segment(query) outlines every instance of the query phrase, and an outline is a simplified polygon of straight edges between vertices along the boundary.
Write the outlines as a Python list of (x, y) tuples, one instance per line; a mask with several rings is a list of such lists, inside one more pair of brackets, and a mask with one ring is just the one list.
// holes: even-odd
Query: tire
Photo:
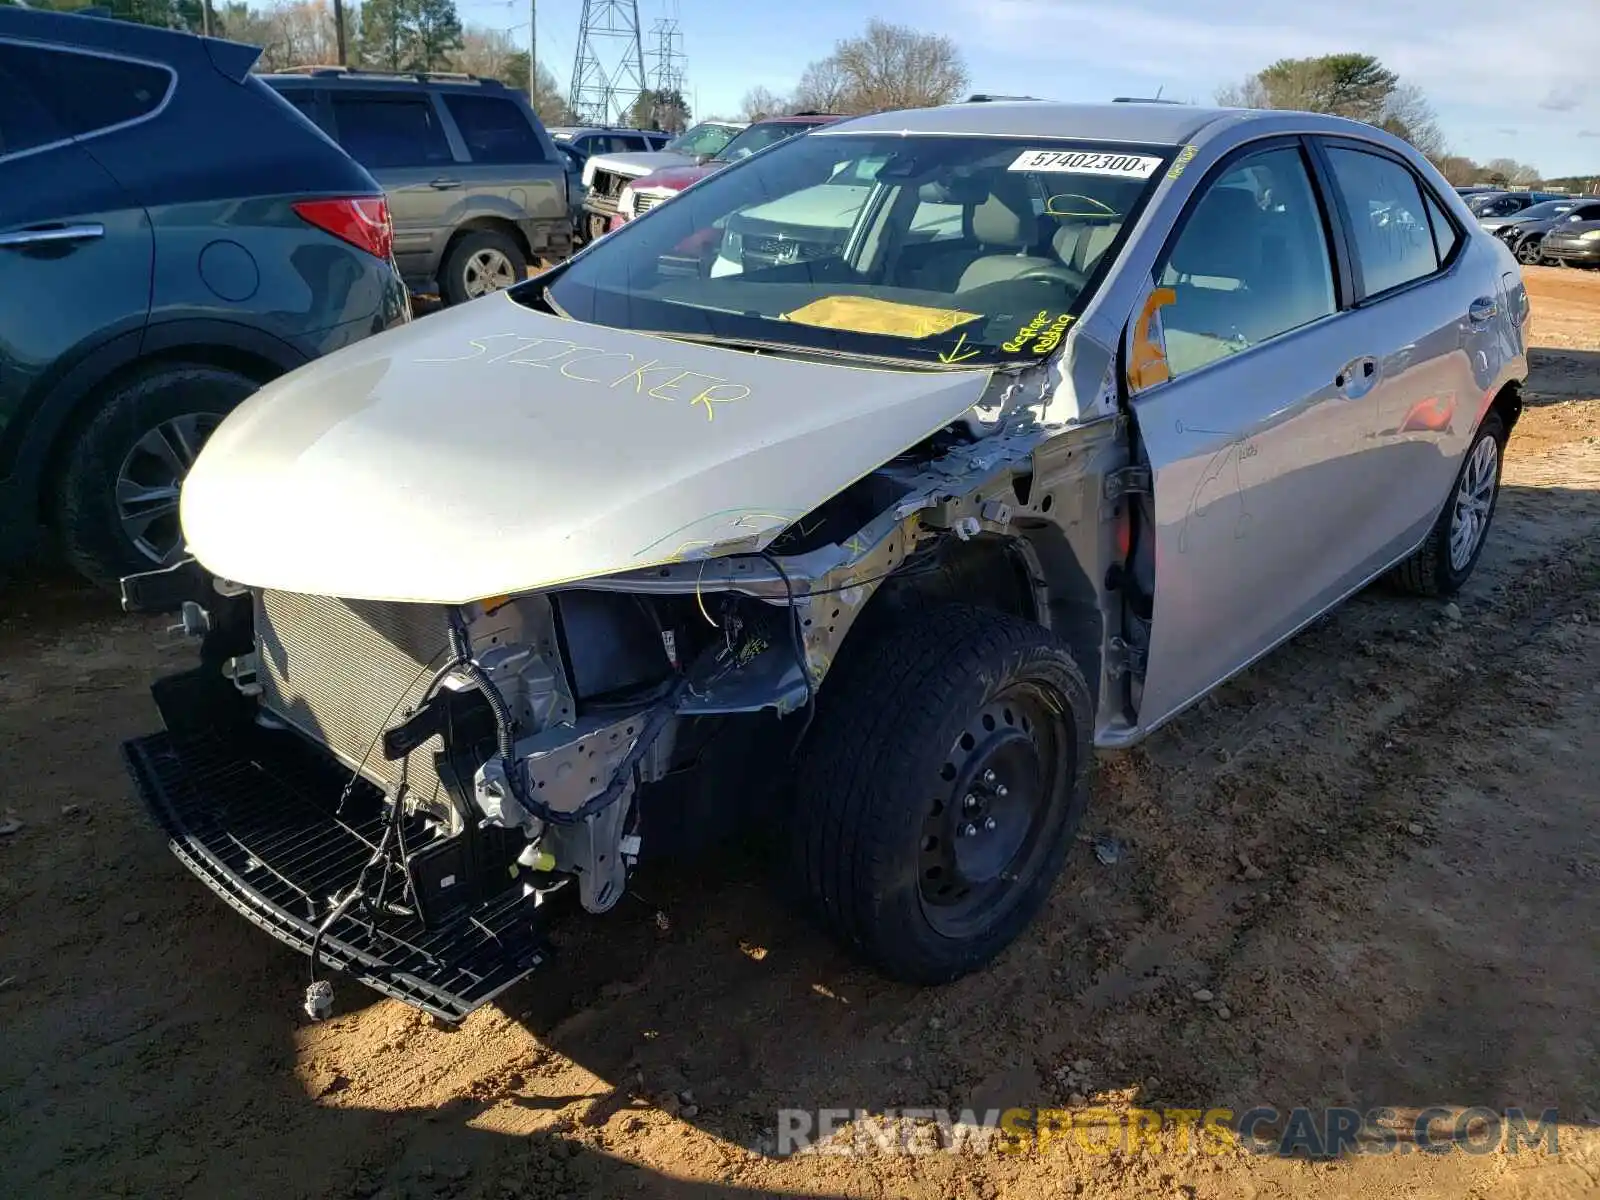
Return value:
[(508, 234), (493, 230), (481, 230), (468, 233), (455, 242), (447, 254), (442, 267), (440, 284), (443, 301), (448, 305), (460, 304), (520, 282), (527, 277), (528, 260), (516, 240)]
[[(1507, 433), (1499, 415), (1491, 410), (1482, 421), (1465, 456), (1442, 510), (1427, 538), (1415, 552), (1392, 571), (1391, 580), (1400, 590), (1419, 596), (1444, 597), (1456, 593), (1470, 576), (1485, 544), (1498, 499)], [(1470, 551), (1462, 558), (1452, 558), (1452, 537), (1464, 488), (1471, 491), (1482, 500), (1481, 489), (1468, 475), (1482, 467), (1480, 457), (1493, 455), (1490, 487)], [(1492, 452), (1483, 448), (1486, 442), (1493, 444)]]
[(94, 584), (114, 590), (123, 576), (167, 564), (181, 556), (182, 541), (177, 522), (177, 490), (205, 439), (225, 415), (259, 387), (259, 382), (235, 371), (201, 364), (163, 364), (146, 368), (116, 385), (71, 444), (56, 488), (53, 526), (69, 565)]
[(1520, 264), (1527, 265), (1538, 265), (1542, 263), (1542, 238), (1535, 236), (1526, 236), (1516, 244), (1514, 253)]
[[(791, 849), (797, 882), (826, 927), (882, 973), (900, 981), (927, 985), (949, 982), (988, 963), (1016, 937), (1046, 901), (1086, 808), (1092, 759), (1090, 697), (1080, 671), (1067, 649), (1039, 625), (990, 610), (948, 605), (920, 614), (840, 662), (820, 701), (816, 728), (799, 773)], [(990, 763), (998, 774), (986, 785), (982, 771)]]

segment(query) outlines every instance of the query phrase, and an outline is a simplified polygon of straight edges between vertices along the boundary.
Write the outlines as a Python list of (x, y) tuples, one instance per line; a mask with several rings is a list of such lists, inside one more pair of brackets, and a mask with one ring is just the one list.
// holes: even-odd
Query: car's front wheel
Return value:
[(57, 481), (54, 526), (64, 554), (78, 573), (105, 587), (115, 588), (123, 576), (174, 562), (182, 555), (184, 543), (179, 522), (179, 493), (183, 481), (206, 439), (229, 411), (258, 388), (258, 382), (232, 370), (202, 364), (163, 364), (145, 368), (114, 387), (76, 436)]
[(945, 983), (985, 964), (1014, 939), (1047, 899), (1086, 806), (1092, 753), (1090, 700), (1082, 675), (1067, 649), (1042, 626), (989, 610), (953, 605), (919, 614), (844, 660), (825, 684), (817, 727), (800, 772), (793, 847), (801, 885), (828, 927), (887, 975), (920, 984)]
[(1497, 503), (1507, 434), (1500, 416), (1491, 410), (1483, 419), (1460, 467), (1454, 487), (1428, 537), (1414, 553), (1392, 571), (1392, 579), (1402, 590), (1424, 596), (1448, 596), (1458, 591), (1470, 575), (1482, 551)]

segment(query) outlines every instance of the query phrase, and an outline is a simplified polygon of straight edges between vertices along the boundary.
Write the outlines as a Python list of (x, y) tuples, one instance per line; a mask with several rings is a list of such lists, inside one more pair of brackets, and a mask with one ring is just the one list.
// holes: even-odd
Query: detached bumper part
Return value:
[[(122, 753), (139, 794), (169, 838), (170, 847), (183, 864), (233, 907), (284, 944), (306, 954), (335, 897), (350, 887), (383, 832), (380, 812), (339, 820), (333, 811), (349, 775), (292, 733), (216, 721), (217, 695), (211, 680), (193, 672), (162, 680), (152, 688), (169, 730), (126, 741)], [(377, 990), (449, 1022), (457, 1022), (548, 961), (534, 899), (515, 886), (431, 929), (417, 916), (386, 914), (376, 917), (359, 905), (333, 923), (321, 939), (321, 961)]]

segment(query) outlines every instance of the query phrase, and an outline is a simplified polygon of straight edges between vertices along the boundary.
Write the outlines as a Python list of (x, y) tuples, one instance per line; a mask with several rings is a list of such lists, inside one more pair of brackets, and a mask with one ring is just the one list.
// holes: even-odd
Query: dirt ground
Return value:
[[(345, 981), (335, 1019), (313, 1026), (297, 1013), (307, 964), (235, 915), (181, 868), (130, 794), (116, 745), (154, 722), (146, 681), (191, 654), (160, 645), (160, 621), (133, 620), (67, 582), (32, 578), (0, 595), (0, 819), (0, 912), (0, 1193), (14, 1196), (309, 1197), (980, 1197), (1571, 1197), (1600, 1195), (1600, 835), (1596, 831), (1600, 695), (1600, 275), (1535, 267), (1532, 401), (1511, 443), (1498, 518), (1479, 570), (1455, 609), (1372, 591), (1320, 622), (1131, 755), (1105, 760), (1086, 829), (1044, 917), (989, 971), (938, 991), (894, 987), (853, 964), (771, 898), (757, 862), (735, 856), (640, 874), (630, 903), (604, 919), (575, 916), (560, 932), (562, 968), (527, 981), (453, 1031)], [(1069, 1140), (1044, 1153), (775, 1157), (778, 1109), (1063, 1106), (1130, 1101), (1163, 1108), (1515, 1106), (1560, 1112), (1559, 1152), (1363, 1155), (1322, 1163), (1255, 1154), (1091, 1153)], [(1106, 866), (1090, 844), (1100, 834), (1119, 839), (1121, 858)]]

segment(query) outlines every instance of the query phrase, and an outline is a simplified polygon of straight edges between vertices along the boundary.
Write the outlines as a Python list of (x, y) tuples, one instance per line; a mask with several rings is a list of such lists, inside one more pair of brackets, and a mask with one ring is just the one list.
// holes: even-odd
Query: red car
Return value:
[(714, 157), (692, 165), (666, 168), (631, 181), (619, 195), (617, 213), (611, 218), (608, 231), (614, 230), (639, 213), (675, 195), (696, 182), (728, 165), (776, 143), (816, 127), (844, 119), (838, 115), (804, 112), (792, 115), (765, 119), (751, 124), (735, 137)]

